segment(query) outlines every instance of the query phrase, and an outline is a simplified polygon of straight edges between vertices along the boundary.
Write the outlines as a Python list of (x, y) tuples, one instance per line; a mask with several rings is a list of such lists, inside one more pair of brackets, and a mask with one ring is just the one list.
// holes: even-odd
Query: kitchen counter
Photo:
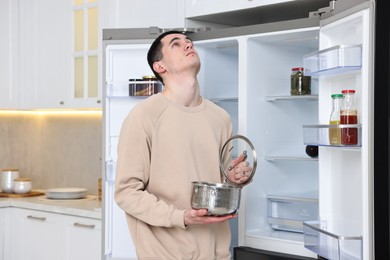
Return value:
[(55, 213), (68, 215), (98, 219), (102, 219), (101, 206), (101, 202), (96, 198), (85, 200), (84, 199), (79, 201), (75, 200), (52, 200), (48, 201), (44, 196), (38, 196), (34, 197), (14, 198), (0, 198), (0, 208), (8, 207), (12, 207), (28, 209), (37, 210)]

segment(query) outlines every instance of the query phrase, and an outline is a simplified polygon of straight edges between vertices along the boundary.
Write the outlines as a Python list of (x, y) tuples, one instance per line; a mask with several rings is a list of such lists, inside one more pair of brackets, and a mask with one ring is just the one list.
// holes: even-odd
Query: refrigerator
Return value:
[[(248, 137), (255, 146), (258, 164), (253, 181), (243, 188), (238, 218), (230, 223), (232, 230), (232, 254), (235, 259), (367, 259), (389, 259), (389, 189), (388, 176), (389, 60), (389, 23), (384, 7), (380, 8), (384, 1), (340, 0), (330, 1), (329, 6), (314, 11), (306, 18), (248, 26), (211, 30), (207, 28), (183, 28), (193, 40), (202, 62), (198, 78), (202, 95), (227, 110), (233, 119), (234, 133)], [(152, 73), (146, 61), (146, 53), (153, 39), (167, 29), (152, 27), (132, 29), (103, 29), (103, 85), (104, 89), (103, 118), (103, 219), (102, 260), (136, 259), (136, 254), (126, 223), (125, 214), (114, 202), (114, 187), (118, 137), (123, 120), (134, 106), (147, 97), (131, 96), (132, 80)], [(345, 89), (354, 90), (359, 122), (349, 127), (358, 130), (358, 143), (331, 145), (329, 141), (329, 118), (332, 108), (331, 94), (338, 93)], [(311, 77), (311, 95), (291, 95), (291, 69), (295, 67), (303, 67), (305, 75)], [(318, 157), (309, 157), (306, 152), (306, 145), (318, 146)], [(345, 124), (335, 128), (343, 130)]]

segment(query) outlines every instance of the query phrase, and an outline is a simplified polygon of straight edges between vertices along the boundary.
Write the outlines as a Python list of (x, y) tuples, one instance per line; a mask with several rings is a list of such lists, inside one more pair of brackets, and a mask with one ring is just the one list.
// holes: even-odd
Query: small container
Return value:
[(291, 95), (311, 95), (311, 77), (309, 76), (304, 76), (303, 70), (305, 70), (301, 67), (295, 67), (297, 68), (292, 68), (291, 79), (291, 92), (290, 90)]
[(1, 172), (1, 190), (5, 193), (13, 193), (14, 180), (17, 178), (19, 178), (19, 170), (17, 169), (11, 168), (13, 169), (2, 169)]
[(31, 192), (32, 187), (32, 183), (30, 178), (16, 178), (14, 181), (13, 192), (19, 194), (23, 194)]
[(143, 76), (142, 79), (129, 79), (130, 83), (129, 84), (129, 95), (132, 96), (150, 96), (154, 94), (156, 94), (162, 91), (162, 84), (155, 76), (151, 76), (147, 75), (149, 76)]

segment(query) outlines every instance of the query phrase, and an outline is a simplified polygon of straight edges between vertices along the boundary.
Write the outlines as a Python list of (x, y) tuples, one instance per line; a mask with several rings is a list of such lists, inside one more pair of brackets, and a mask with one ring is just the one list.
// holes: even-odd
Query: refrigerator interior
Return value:
[(105, 84), (104, 125), (104, 139), (105, 162), (104, 195), (104, 247), (103, 247), (105, 259), (136, 259), (136, 254), (128, 228), (123, 210), (118, 207), (114, 200), (115, 167), (117, 158), (117, 148), (121, 125), (123, 121), (129, 112), (143, 97), (129, 97), (129, 78), (141, 78), (145, 75), (153, 75), (146, 61), (146, 53), (151, 43), (145, 43), (143, 44), (116, 44), (108, 45), (106, 49)]
[(196, 46), (202, 60), (202, 67), (199, 77), (203, 95), (225, 108), (233, 116), (234, 128), (235, 133), (247, 136), (253, 143), (257, 152), (258, 168), (252, 183), (242, 189), (245, 199), (241, 200), (238, 224), (239, 244), (252, 247), (310, 256), (315, 256), (303, 247), (303, 233), (273, 230), (267, 221), (267, 194), (281, 194), (289, 196), (318, 197), (318, 159), (306, 156), (303, 142), (302, 125), (307, 124), (315, 124), (318, 120), (318, 83), (317, 79), (312, 79), (312, 95), (303, 97), (291, 97), (290, 92), (290, 81), (291, 67), (303, 67), (303, 55), (319, 49), (318, 28), (305, 29), (228, 38), (197, 41)]

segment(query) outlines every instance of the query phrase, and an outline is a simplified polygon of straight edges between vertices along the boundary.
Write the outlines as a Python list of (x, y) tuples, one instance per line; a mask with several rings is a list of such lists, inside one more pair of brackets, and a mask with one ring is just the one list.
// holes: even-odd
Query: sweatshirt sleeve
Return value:
[(133, 109), (123, 123), (120, 134), (118, 144), (118, 155), (116, 171), (115, 188), (115, 200), (119, 207), (123, 209), (128, 214), (152, 226), (171, 227), (176, 227), (185, 228), (184, 221), (184, 210), (175, 208), (173, 205), (169, 205), (146, 190), (149, 179), (151, 151), (151, 139), (150, 132), (153, 124), (143, 117), (141, 113), (137, 113), (137, 109)]

